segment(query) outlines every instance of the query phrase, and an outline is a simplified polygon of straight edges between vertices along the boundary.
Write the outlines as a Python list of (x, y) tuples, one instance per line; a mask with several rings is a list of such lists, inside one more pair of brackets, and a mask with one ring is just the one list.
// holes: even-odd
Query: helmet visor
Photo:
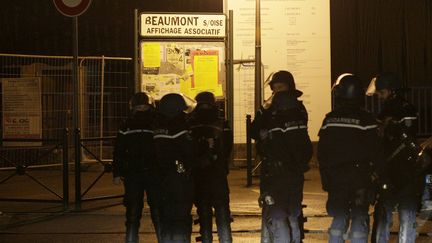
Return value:
[(375, 76), (371, 81), (366, 91), (366, 95), (369, 96), (374, 96), (372, 95), (376, 94), (377, 91), (376, 86), (376, 82), (377, 78)]
[(339, 85), (342, 79), (347, 76), (353, 76), (353, 74), (351, 73), (345, 73), (340, 75), (339, 75), (337, 79), (334, 84), (333, 83), (332, 90), (335, 86)]
[(192, 112), (195, 108), (197, 104), (197, 102), (193, 99), (186, 95), (182, 93), (179, 94), (183, 97), (183, 98), (186, 104), (187, 108), (184, 112), (188, 113)]

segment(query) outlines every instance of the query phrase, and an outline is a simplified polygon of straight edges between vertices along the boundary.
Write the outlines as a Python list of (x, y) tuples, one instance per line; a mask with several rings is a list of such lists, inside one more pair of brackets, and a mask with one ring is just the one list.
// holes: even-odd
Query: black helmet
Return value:
[(210, 92), (206, 91), (202, 92), (200, 92), (200, 93), (196, 95), (195, 99), (198, 104), (200, 104), (205, 103), (210, 105), (214, 105), (216, 104), (216, 100), (214, 94)]
[(268, 83), (273, 91), (274, 87), (273, 89), (275, 83), (282, 83), (286, 84), (288, 88), (287, 91), (289, 91), (290, 95), (294, 95), (296, 97), (300, 97), (303, 93), (300, 91), (296, 89), (294, 80), (293, 76), (290, 72), (283, 70), (281, 70), (271, 75), (269, 83)]
[(212, 110), (218, 107), (216, 105), (216, 100), (214, 94), (210, 92), (206, 91), (203, 92), (200, 92), (200, 93), (196, 95), (195, 100), (196, 101), (196, 105), (195, 109), (198, 110)]
[(386, 89), (390, 91), (395, 91), (397, 92), (402, 90), (402, 83), (400, 79), (395, 73), (389, 72), (385, 72), (375, 76), (371, 81), (368, 87), (366, 94), (368, 95), (372, 95), (377, 91)]
[(362, 86), (361, 82), (357, 77), (352, 74), (348, 73), (347, 73), (340, 75), (337, 79), (332, 88), (332, 93), (335, 99), (352, 100), (362, 100), (364, 95), (364, 90)]
[(158, 106), (159, 110), (160, 113), (169, 118), (171, 118), (175, 117), (188, 108), (185, 101), (183, 96), (179, 94), (175, 93), (171, 93), (164, 95), (161, 99)]
[(272, 102), (271, 107), (276, 110), (284, 110), (291, 109), (297, 107), (298, 103), (297, 98), (292, 96), (289, 91), (281, 91), (275, 93), (272, 99)]
[(151, 105), (149, 96), (146, 93), (142, 92), (137, 92), (130, 98), (129, 102), (129, 106), (131, 110), (136, 111), (145, 110), (145, 107)]

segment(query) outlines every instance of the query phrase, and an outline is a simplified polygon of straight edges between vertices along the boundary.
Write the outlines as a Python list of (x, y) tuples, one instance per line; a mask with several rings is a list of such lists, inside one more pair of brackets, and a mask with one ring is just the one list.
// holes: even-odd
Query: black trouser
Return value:
[[(329, 188), (328, 193), (328, 198), (326, 208), (329, 216), (333, 218), (332, 223), (329, 229), (329, 242), (334, 243), (338, 243), (345, 242), (345, 239), (349, 238), (352, 243), (367, 243), (369, 231), (369, 217), (368, 212), (370, 201), (370, 191), (366, 188), (352, 189), (339, 186)], [(348, 235), (348, 228), (351, 228)]]
[(279, 176), (275, 177), (271, 176), (262, 179), (265, 185), (261, 187), (262, 193), (271, 196), (274, 200), (274, 205), (263, 205), (262, 217), (263, 217), (262, 223), (265, 224), (265, 229), (268, 229), (268, 236), (262, 236), (262, 242), (289, 243), (293, 242), (298, 243), (302, 241), (300, 223), (299, 221), (302, 209), (304, 176), (291, 174), (286, 176)]
[(219, 242), (226, 243), (232, 243), (231, 228), (231, 215), (229, 205), (229, 188), (226, 174), (224, 172), (216, 170), (201, 170), (196, 172), (194, 177), (195, 181), (195, 202), (199, 218), (201, 239), (203, 243), (211, 243), (213, 238), (212, 233), (212, 225), (213, 207), (215, 211), (216, 223), (219, 240)]
[(126, 208), (126, 220), (127, 242), (138, 242), (138, 233), (144, 204), (143, 199), (145, 191), (147, 198), (147, 202), (150, 207), (152, 221), (158, 238), (160, 237), (160, 224), (158, 204), (158, 182), (156, 176), (145, 173), (129, 174), (125, 176), (124, 185), (125, 192), (124, 197), (124, 204)]
[(161, 243), (185, 243), (190, 242), (190, 240), (192, 229), (192, 219), (191, 212), (193, 201), (193, 182), (189, 175), (179, 174), (176, 171), (163, 176), (160, 193), (161, 195), (161, 205), (160, 209), (161, 215), (161, 229), (162, 236)]
[(372, 230), (372, 235), (371, 242), (376, 243), (382, 243), (389, 242), (390, 233), (393, 223), (393, 212), (396, 207), (399, 218), (399, 225), (398, 242), (407, 243), (415, 242), (416, 236), (416, 227), (417, 229), (416, 218), (417, 212), (420, 207), (421, 199), (421, 190), (424, 186), (422, 178), (417, 178), (417, 183), (409, 184), (409, 183), (404, 187), (395, 189), (388, 191), (380, 190), (378, 202), (374, 208), (374, 220)]

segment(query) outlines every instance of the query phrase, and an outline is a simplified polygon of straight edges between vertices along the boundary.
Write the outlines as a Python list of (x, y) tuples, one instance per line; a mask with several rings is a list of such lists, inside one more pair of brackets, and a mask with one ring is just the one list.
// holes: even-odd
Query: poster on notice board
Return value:
[(158, 100), (164, 95), (168, 93), (181, 93), (188, 97), (193, 99), (199, 92), (208, 91), (214, 93), (217, 98), (224, 97), (225, 83), (225, 44), (222, 42), (197, 42), (149, 41), (142, 41), (140, 46), (141, 60), (141, 90), (151, 94), (154, 99)]

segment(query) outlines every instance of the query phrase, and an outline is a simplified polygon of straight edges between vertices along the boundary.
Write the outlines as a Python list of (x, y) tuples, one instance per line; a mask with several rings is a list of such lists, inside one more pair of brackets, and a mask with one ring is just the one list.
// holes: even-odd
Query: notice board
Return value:
[(140, 42), (140, 62), (141, 90), (150, 94), (154, 99), (158, 100), (164, 95), (168, 93), (181, 93), (193, 99), (199, 92), (208, 91), (214, 93), (217, 98), (221, 98), (225, 96), (226, 79), (225, 60), (225, 43), (221, 41), (161, 41), (148, 40)]
[[(37, 77), (30, 77), (28, 78), (5, 78), (1, 79), (2, 89), (2, 110), (3, 114), (2, 119), (2, 139), (42, 139), (42, 116), (41, 93), (41, 80)], [(8, 146), (36, 146), (40, 145), (40, 142), (4, 142), (3, 145)]]

